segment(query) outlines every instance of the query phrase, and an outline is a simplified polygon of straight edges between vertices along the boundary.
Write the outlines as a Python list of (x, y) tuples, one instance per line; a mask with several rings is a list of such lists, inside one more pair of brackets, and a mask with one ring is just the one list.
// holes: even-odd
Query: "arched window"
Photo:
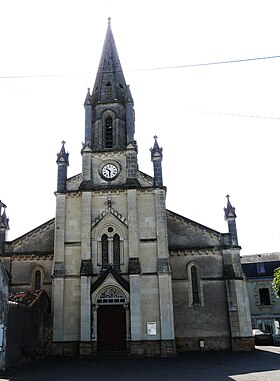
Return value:
[(112, 148), (113, 146), (113, 120), (111, 117), (107, 117), (105, 120), (105, 147), (108, 148)]
[(191, 269), (191, 277), (192, 295), (192, 305), (199, 305), (200, 303), (199, 292), (198, 277), (197, 272), (197, 268), (194, 266), (192, 266)]
[(102, 237), (102, 269), (107, 269), (108, 267), (108, 237), (105, 233)]
[(124, 304), (125, 302), (125, 295), (118, 289), (114, 287), (108, 287), (110, 288), (106, 288), (106, 290), (102, 291), (102, 293), (98, 296), (97, 301), (98, 304)]
[(39, 290), (41, 287), (41, 272), (38, 270), (36, 270), (35, 275), (35, 279), (34, 286), (35, 290)]
[(120, 271), (120, 238), (118, 234), (114, 234), (113, 239), (113, 264), (114, 268), (116, 271)]
[(35, 265), (31, 271), (30, 274), (30, 286), (32, 290), (38, 290), (43, 288), (45, 279), (45, 274), (43, 266)]

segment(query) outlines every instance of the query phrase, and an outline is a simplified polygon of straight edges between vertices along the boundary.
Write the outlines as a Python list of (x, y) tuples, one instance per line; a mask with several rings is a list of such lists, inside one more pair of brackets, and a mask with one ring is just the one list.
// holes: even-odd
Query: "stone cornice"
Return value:
[(14, 254), (11, 256), (11, 260), (13, 261), (17, 261), (38, 260), (53, 260), (54, 256), (54, 254), (24, 254), (20, 253), (22, 254)]
[(222, 252), (220, 248), (208, 248), (204, 249), (190, 249), (183, 251), (170, 251), (170, 256), (176, 257), (177, 256), (183, 256), (202, 255), (222, 255)]

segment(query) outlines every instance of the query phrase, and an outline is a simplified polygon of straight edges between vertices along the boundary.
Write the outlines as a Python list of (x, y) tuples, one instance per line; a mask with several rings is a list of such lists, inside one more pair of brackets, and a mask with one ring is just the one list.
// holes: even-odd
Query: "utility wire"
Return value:
[(257, 115), (239, 114), (231, 113), (227, 113), (217, 112), (205, 111), (191, 110), (188, 112), (195, 113), (208, 114), (212, 115), (225, 116), (229, 116), (247, 118), (266, 119), (276, 120), (280, 120), (280, 117), (265, 116)]
[[(264, 60), (279, 59), (280, 55), (273, 55), (275, 56), (270, 56), (250, 58), (231, 60), (226, 61), (222, 61), (203, 63), (191, 64), (171, 66), (150, 68), (134, 69), (126, 70), (132, 72), (151, 71), (162, 70), (175, 69), (195, 67), (208, 66), (227, 64), (248, 62)], [(92, 75), (89, 73), (73, 73), (71, 74), (52, 74), (32, 75), (28, 75), (0, 76), (0, 79), (14, 79), (35, 78), (59, 77), (79, 76), (88, 75)]]
[(207, 66), (216, 65), (247, 62), (253, 61), (264, 60), (275, 59), (280, 58), (280, 55), (276, 55), (272, 56), (258, 57), (252, 58), (240, 59), (225, 61), (210, 62), (206, 63), (190, 64), (173, 66), (159, 67), (151, 68), (135, 69), (129, 70), (132, 71), (143, 71), (160, 70), (175, 69), (193, 67)]

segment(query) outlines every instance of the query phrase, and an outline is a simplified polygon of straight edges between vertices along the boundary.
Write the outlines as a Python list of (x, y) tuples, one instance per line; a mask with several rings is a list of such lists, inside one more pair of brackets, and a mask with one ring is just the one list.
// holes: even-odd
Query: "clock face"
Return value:
[(107, 164), (102, 168), (101, 172), (103, 176), (107, 179), (112, 179), (116, 177), (118, 173), (118, 171), (117, 167), (113, 164)]

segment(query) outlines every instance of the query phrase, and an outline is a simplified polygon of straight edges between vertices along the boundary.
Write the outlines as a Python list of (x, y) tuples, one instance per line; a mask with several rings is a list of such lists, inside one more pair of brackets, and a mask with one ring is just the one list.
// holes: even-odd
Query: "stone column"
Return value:
[(80, 355), (90, 354), (91, 350), (91, 346), (89, 344), (91, 340), (91, 299), (90, 295), (92, 271), (91, 250), (91, 199), (92, 197), (91, 192), (82, 192), (82, 213), (81, 230), (82, 228), (81, 237), (82, 241), (81, 243), (82, 249), (81, 256), (82, 256), (80, 273), (81, 279), (81, 286), (80, 290), (81, 294), (80, 299), (81, 302), (80, 307), (80, 342), (81, 340), (80, 349)]
[(131, 340), (134, 341), (141, 341), (142, 339), (142, 327), (141, 314), (140, 293), (141, 289), (140, 282), (140, 278), (139, 274), (130, 274), (129, 279), (130, 277), (130, 308), (131, 330)]
[[(55, 231), (54, 254), (54, 261), (52, 273), (53, 279), (52, 286), (53, 320), (53, 342), (62, 342), (64, 339), (64, 281), (65, 273), (64, 258), (65, 252), (64, 254), (65, 246), (64, 248), (65, 236), (65, 212), (66, 196), (63, 194), (56, 194), (56, 210)], [(59, 351), (63, 349), (58, 346), (54, 346), (54, 354), (59, 354)]]
[(156, 189), (155, 192), (155, 211), (156, 225), (157, 243), (157, 247), (158, 253), (157, 251), (158, 258), (168, 258), (169, 255), (168, 250), (167, 226), (165, 199), (166, 196), (165, 189)]
[[(63, 342), (64, 338), (64, 275), (55, 275), (53, 279), (53, 296), (54, 294), (53, 301), (53, 342)], [(58, 347), (53, 352), (53, 354), (63, 354), (59, 351), (63, 349)]]
[(175, 344), (174, 325), (173, 307), (172, 286), (171, 273), (169, 261), (168, 243), (167, 234), (167, 225), (165, 201), (165, 189), (156, 189), (155, 192), (156, 220), (157, 242), (157, 256), (158, 254), (157, 266), (159, 293), (160, 322), (161, 328), (161, 356), (173, 356), (176, 352)]
[(223, 250), (224, 264), (224, 274), (226, 285), (229, 313), (229, 319), (231, 335), (232, 349), (234, 351), (239, 351), (254, 350), (254, 342), (252, 338), (252, 332), (250, 311), (246, 280), (240, 262), (239, 249), (230, 248), (230, 249)]
[(129, 263), (128, 269), (129, 273), (130, 285), (130, 312), (131, 334), (131, 351), (133, 354), (136, 350), (138, 340), (140, 342), (142, 338), (141, 307), (141, 301), (140, 297), (141, 293), (141, 288), (140, 271), (141, 271), (139, 259), (139, 244), (138, 225), (137, 202), (137, 190), (128, 190), (127, 200), (128, 204), (127, 207), (129, 211), (128, 228), (128, 234), (129, 232), (128, 241)]
[(139, 258), (139, 243), (138, 224), (137, 201), (137, 190), (133, 189), (129, 190), (127, 190), (127, 208), (129, 212), (128, 215), (129, 215), (128, 222), (128, 244), (129, 258)]

